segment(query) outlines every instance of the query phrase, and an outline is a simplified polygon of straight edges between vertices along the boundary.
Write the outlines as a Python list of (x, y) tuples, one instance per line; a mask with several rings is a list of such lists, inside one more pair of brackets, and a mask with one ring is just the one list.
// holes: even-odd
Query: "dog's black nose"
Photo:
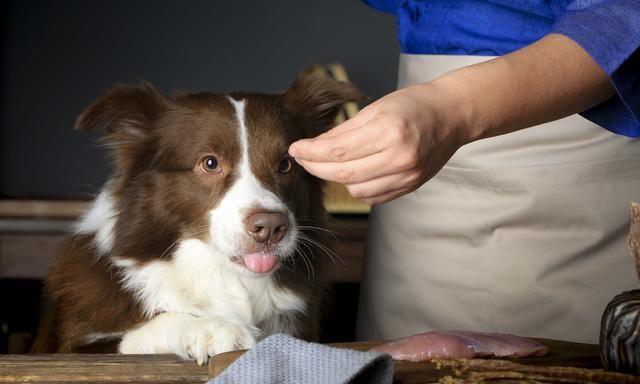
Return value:
[(257, 243), (277, 243), (284, 237), (288, 229), (288, 222), (287, 218), (283, 213), (270, 211), (259, 211), (249, 214), (245, 219), (245, 226), (248, 232), (254, 239)]

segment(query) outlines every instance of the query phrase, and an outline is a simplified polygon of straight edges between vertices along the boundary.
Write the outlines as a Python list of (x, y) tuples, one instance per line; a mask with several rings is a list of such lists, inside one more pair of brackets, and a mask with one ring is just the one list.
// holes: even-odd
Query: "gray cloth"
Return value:
[(389, 355), (375, 352), (363, 352), (332, 347), (315, 343), (310, 343), (282, 334), (277, 334), (264, 339), (239, 358), (217, 377), (209, 381), (208, 384), (248, 383), (311, 384), (366, 383), (382, 384), (392, 383), (393, 377), (393, 361)]

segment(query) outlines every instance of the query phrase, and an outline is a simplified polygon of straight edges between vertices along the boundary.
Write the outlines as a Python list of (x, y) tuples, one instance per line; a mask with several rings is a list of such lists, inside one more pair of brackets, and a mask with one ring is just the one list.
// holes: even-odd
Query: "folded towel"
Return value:
[(315, 343), (306, 342), (284, 334), (276, 334), (264, 339), (239, 358), (217, 377), (209, 381), (208, 384), (254, 383), (267, 384), (326, 384), (359, 383), (390, 384), (393, 379), (393, 361), (389, 355), (375, 352), (363, 352), (332, 347)]

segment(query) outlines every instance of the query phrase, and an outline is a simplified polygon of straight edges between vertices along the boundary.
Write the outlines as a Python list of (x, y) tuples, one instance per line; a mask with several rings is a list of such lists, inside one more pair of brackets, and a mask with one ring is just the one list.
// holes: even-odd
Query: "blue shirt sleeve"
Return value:
[(397, 14), (398, 7), (400, 7), (404, 0), (364, 0), (362, 1), (370, 7), (386, 13)]
[(444, 0), (363, 0), (366, 4), (381, 11), (398, 14), (398, 36), (403, 53), (422, 54), (504, 55), (531, 43), (550, 33), (563, 34), (578, 43), (608, 75), (616, 92), (616, 96), (597, 106), (581, 113), (586, 118), (615, 133), (633, 137), (640, 137), (640, 0), (530, 0), (517, 2), (502, 0), (467, 0), (463, 2)]
[(551, 33), (563, 34), (579, 44), (609, 76), (617, 94), (614, 98), (582, 113), (584, 117), (616, 133), (632, 137), (640, 137), (640, 1), (636, 0), (574, 0), (567, 8), (565, 13), (558, 18), (552, 28)]

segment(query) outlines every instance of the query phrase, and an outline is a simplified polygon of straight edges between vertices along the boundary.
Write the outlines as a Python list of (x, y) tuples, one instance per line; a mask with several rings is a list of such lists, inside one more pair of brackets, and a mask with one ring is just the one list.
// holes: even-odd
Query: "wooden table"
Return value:
[[(217, 355), (210, 360), (209, 367), (199, 366), (193, 362), (181, 360), (171, 355), (8, 355), (0, 356), (0, 383), (22, 383), (26, 382), (55, 383), (67, 382), (76, 383), (205, 383), (209, 377), (214, 377), (241, 355), (244, 351), (237, 351)], [(551, 348), (552, 353), (545, 357), (514, 360), (524, 364), (570, 366), (588, 368), (600, 368), (600, 363), (597, 345), (572, 343), (558, 341), (537, 339)], [(395, 367), (395, 384), (412, 384), (433, 383), (449, 372), (436, 369), (432, 363), (416, 363), (396, 362)], [(334, 346), (364, 350), (374, 343), (341, 343)]]
[[(545, 366), (551, 365), (556, 366), (570, 366), (584, 368), (602, 368), (599, 356), (599, 349), (597, 345), (576, 343), (545, 339), (533, 339), (551, 348), (551, 353), (543, 357), (514, 359), (517, 363)], [(395, 370), (394, 384), (426, 384), (437, 383), (441, 377), (452, 374), (449, 370), (438, 370), (434, 364), (429, 362), (416, 363), (397, 361), (394, 366)], [(234, 361), (244, 353), (244, 351), (235, 351), (216, 355), (209, 361), (209, 377), (215, 377)], [(360, 350), (366, 350), (380, 342), (356, 342), (349, 343), (332, 344), (333, 346)]]
[(173, 355), (120, 355), (61, 354), (57, 355), (0, 355), (0, 383), (21, 383), (34, 382), (47, 384), (52, 383), (155, 383), (159, 384), (172, 383), (205, 383), (208, 379), (207, 366), (198, 366), (195, 362), (182, 360)]

